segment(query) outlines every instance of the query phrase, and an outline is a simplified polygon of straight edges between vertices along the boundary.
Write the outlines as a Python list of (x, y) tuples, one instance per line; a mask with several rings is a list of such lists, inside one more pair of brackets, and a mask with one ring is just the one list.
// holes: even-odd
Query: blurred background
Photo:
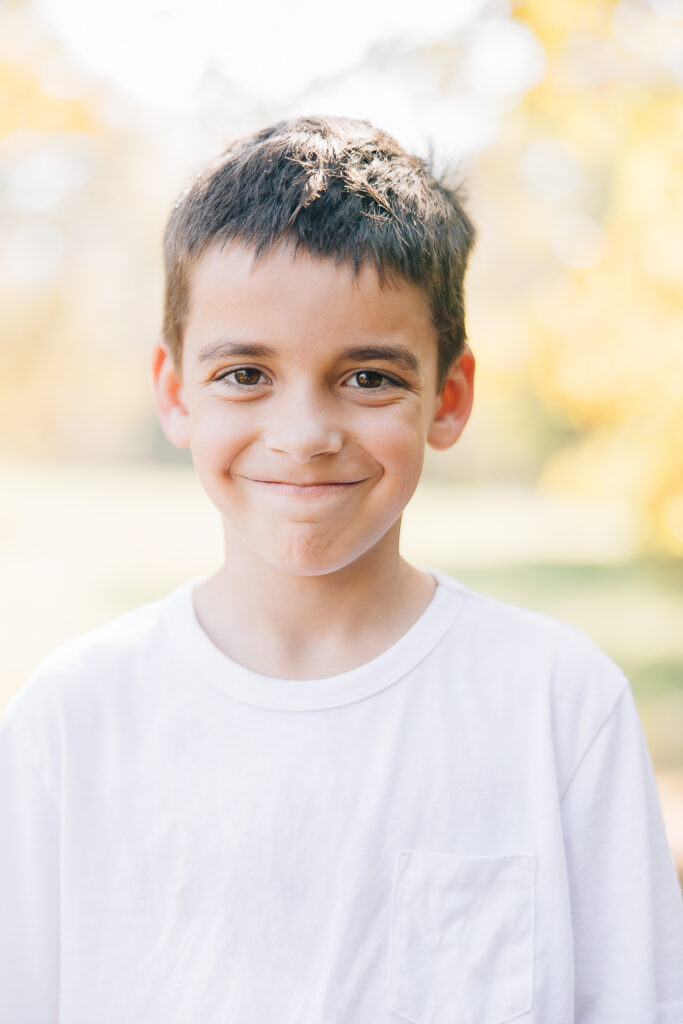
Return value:
[(680, 609), (683, 536), (683, 4), (680, 0), (420, 0), (347, 0), (341, 9), (303, 0), (216, 5), (210, 0), (124, 0), (104, 6), (77, 0), (6, 0), (0, 10), (0, 549), (2, 558), (0, 708), (5, 706), (40, 659), (59, 642), (218, 564), (222, 553), (218, 523), (186, 460), (163, 440), (152, 410), (149, 357), (161, 313), (161, 233), (171, 203), (203, 165), (235, 136), (297, 113), (344, 114), (372, 119), (456, 180), (464, 179), (479, 238), (468, 279), (468, 334), (479, 365), (475, 412), (462, 441), (451, 452), (428, 455), (423, 483), (405, 517), (404, 552), (420, 565), (444, 568), (480, 590), (561, 617), (587, 632), (622, 665), (632, 682), (655, 764), (671, 845), (683, 874), (683, 623)]

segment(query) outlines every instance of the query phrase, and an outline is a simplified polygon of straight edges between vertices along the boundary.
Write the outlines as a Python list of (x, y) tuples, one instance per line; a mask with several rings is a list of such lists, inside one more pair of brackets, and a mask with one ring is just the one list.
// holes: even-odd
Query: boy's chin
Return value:
[(320, 545), (308, 543), (291, 543), (280, 548), (275, 547), (268, 550), (262, 550), (257, 553), (261, 560), (285, 575), (307, 578), (330, 576), (343, 571), (352, 569), (354, 565), (360, 565), (368, 549), (362, 545), (350, 547), (340, 550), (338, 545)]
[(326, 557), (320, 554), (310, 555), (297, 554), (295, 557), (290, 554), (285, 556), (275, 556), (265, 559), (272, 567), (287, 575), (305, 578), (314, 578), (332, 575), (352, 566), (358, 559), (351, 555), (347, 557)]
[(304, 578), (317, 578), (367, 569), (369, 559), (375, 566), (385, 558), (391, 560), (398, 555), (398, 530), (384, 524), (375, 524), (375, 531), (344, 529), (344, 523), (335, 531), (328, 529), (321, 530), (310, 524), (293, 524), (270, 533), (230, 528), (224, 519), (225, 554), (227, 561), (247, 574), (257, 571), (258, 563), (267, 571), (271, 569), (288, 576)]

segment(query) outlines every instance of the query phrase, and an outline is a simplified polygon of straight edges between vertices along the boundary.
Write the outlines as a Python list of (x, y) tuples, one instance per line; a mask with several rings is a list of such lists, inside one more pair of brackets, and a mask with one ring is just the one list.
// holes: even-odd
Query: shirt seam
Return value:
[(560, 804), (562, 804), (574, 780), (587, 756), (596, 743), (599, 737), (613, 716), (621, 702), (629, 691), (629, 687), (628, 682), (622, 673), (622, 688), (619, 692), (602, 722), (588, 743), (583, 752), (578, 759), (576, 764), (567, 781), (560, 796)]
[(30, 745), (25, 739), (17, 726), (11, 722), (7, 721), (5, 725), (8, 730), (14, 734), (17, 739), (20, 748), (23, 753), (24, 759), (38, 778), (57, 814), (60, 812), (60, 806), (49, 785), (39, 764), (39, 761), (31, 751)]

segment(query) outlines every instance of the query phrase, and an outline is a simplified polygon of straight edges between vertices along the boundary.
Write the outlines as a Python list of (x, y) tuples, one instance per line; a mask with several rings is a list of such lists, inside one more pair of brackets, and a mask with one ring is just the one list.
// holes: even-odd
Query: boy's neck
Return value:
[(398, 553), (398, 525), (361, 559), (337, 572), (316, 576), (302, 576), (283, 572), (259, 559), (241, 545), (228, 545), (225, 566), (195, 589), (195, 611), (203, 629), (216, 646), (235, 661), (259, 673), (273, 677), (311, 679), (340, 674), (372, 660), (397, 641), (421, 615), (431, 601), (436, 587), (434, 579), (405, 562)]

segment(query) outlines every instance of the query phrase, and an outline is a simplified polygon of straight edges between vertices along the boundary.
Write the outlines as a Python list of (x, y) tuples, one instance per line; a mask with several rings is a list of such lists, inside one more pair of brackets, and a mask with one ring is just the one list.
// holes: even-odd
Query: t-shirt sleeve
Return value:
[(0, 1020), (20, 1024), (53, 1024), (59, 1019), (59, 819), (57, 805), (45, 786), (38, 767), (14, 726), (6, 720), (0, 728)]
[(574, 934), (575, 974), (575, 1024), (610, 1024), (614, 1022), (646, 1024), (683, 1024), (683, 902), (664, 828), (651, 762), (630, 688), (625, 686), (608, 716), (584, 752), (562, 796), (562, 812)]

